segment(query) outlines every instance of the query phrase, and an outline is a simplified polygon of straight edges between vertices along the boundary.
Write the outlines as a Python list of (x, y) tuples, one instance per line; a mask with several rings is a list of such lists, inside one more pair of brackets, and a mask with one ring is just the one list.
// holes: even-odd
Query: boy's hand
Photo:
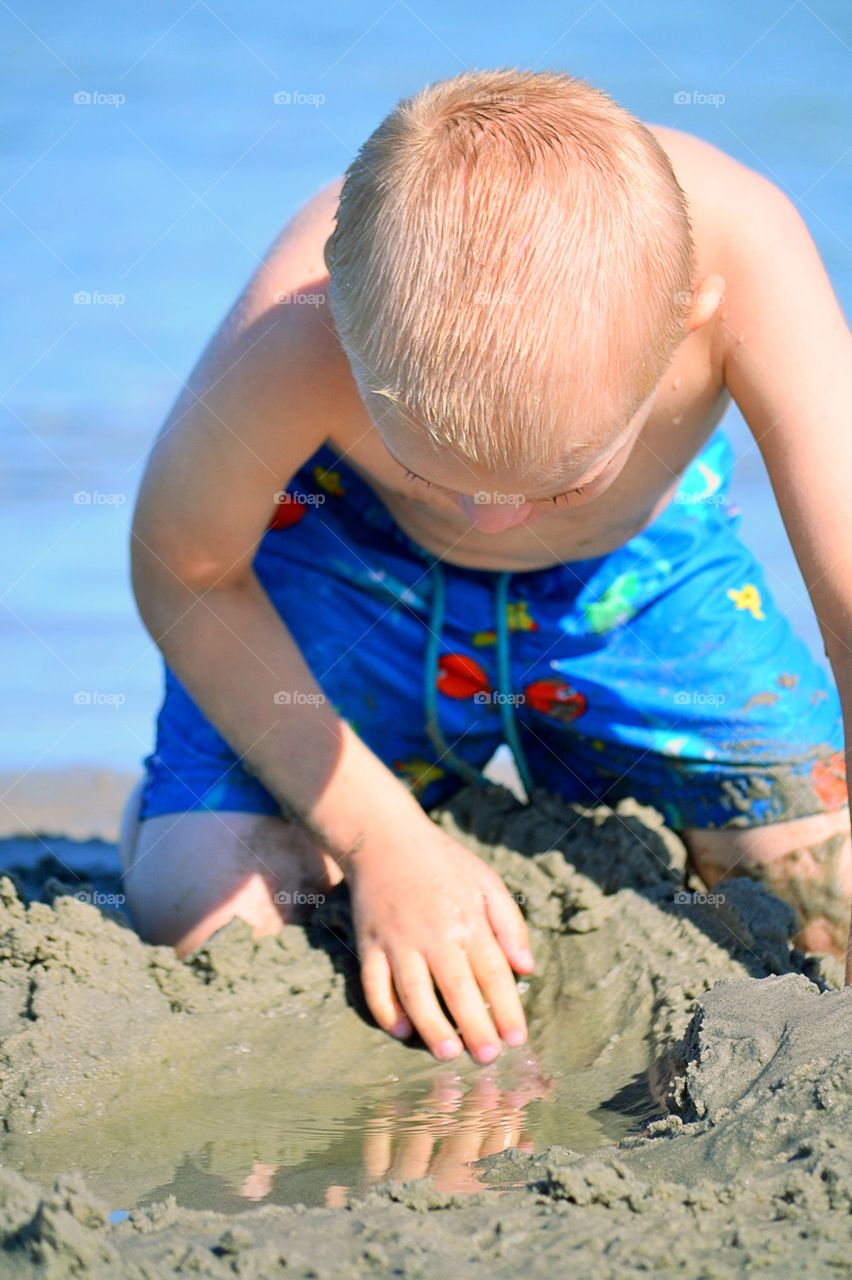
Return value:
[[(526, 1025), (512, 972), (529, 973), (534, 968), (527, 931), (521, 912), (498, 875), (423, 815), (401, 831), (397, 829), (382, 837), (384, 847), (363, 848), (346, 871), (351, 890), (363, 988), (369, 1008), (379, 1025), (390, 1033), (405, 1039), (415, 1028), (434, 1056), (445, 1060), (456, 1057), (466, 1047), (477, 1062), (490, 1063), (500, 1052), (500, 1040), (515, 1046), (526, 1041)], [(437, 986), (465, 1044), (439, 1005)]]

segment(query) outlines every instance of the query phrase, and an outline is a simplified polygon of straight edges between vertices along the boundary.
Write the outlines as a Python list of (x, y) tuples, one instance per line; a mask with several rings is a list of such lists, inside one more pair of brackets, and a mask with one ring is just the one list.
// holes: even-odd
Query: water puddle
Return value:
[[(600, 1048), (594, 1033), (600, 1031), (597, 1001), (592, 994), (587, 1000), (571, 999), (538, 1056), (532, 1047), (510, 1051), (489, 1068), (478, 1068), (466, 1061), (449, 1068), (416, 1051), (415, 1073), (402, 1079), (391, 1076), (367, 1090), (322, 1082), (309, 1088), (285, 1088), (262, 1101), (263, 1135), (258, 1141), (258, 1101), (246, 1098), (243, 1105), (210, 1116), (196, 1145), (184, 1152), (171, 1177), (150, 1188), (136, 1203), (152, 1203), (172, 1194), (181, 1206), (235, 1213), (260, 1204), (342, 1205), (351, 1193), (362, 1193), (381, 1181), (428, 1177), (435, 1188), (454, 1195), (487, 1190), (472, 1162), (515, 1146), (532, 1155), (555, 1143), (584, 1155), (638, 1131), (646, 1120), (660, 1113), (647, 1085), (648, 1052), (642, 1025)], [(97, 1170), (86, 1171), (90, 1185), (98, 1182)]]
[[(658, 1109), (647, 1088), (651, 987), (639, 974), (626, 984), (600, 958), (609, 956), (606, 937), (564, 937), (551, 952), (550, 977), (521, 992), (533, 1032), (529, 1047), (505, 1051), (494, 1065), (481, 1069), (466, 1057), (448, 1067), (414, 1047), (407, 1052), (354, 1019), (340, 1035), (341, 1059), (324, 1058), (311, 1038), (309, 1005), (284, 1026), (270, 1013), (258, 1019), (220, 1001), (227, 1013), (175, 1023), (175, 1035), (208, 1036), (208, 1053), (196, 1046), (197, 1065), (187, 1074), (185, 1053), (153, 1050), (144, 1072), (135, 1078), (128, 1058), (125, 1091), (70, 1111), (61, 1102), (53, 1116), (50, 1091), (41, 1091), (43, 1110), (34, 1126), (20, 1124), (0, 1140), (1, 1162), (48, 1186), (57, 1170), (77, 1170), (118, 1220), (132, 1208), (174, 1196), (180, 1206), (235, 1214), (261, 1204), (335, 1206), (381, 1182), (429, 1177), (436, 1189), (456, 1195), (485, 1189), (474, 1162), (514, 1147), (533, 1155), (554, 1144), (585, 1155), (637, 1131)], [(90, 1016), (96, 1016), (101, 997), (96, 989), (85, 996)], [(143, 999), (151, 979), (143, 975), (133, 989)], [(111, 996), (102, 1007), (115, 1024), (115, 1000)], [(312, 952), (304, 953), (300, 972), (311, 973)], [(301, 1018), (305, 1037), (292, 1033)], [(364, 1052), (351, 1054), (362, 1036)]]
[[(218, 1117), (193, 1150), (186, 1151), (170, 1178), (151, 1188), (137, 1203), (152, 1203), (173, 1195), (181, 1206), (235, 1213), (261, 1203), (335, 1206), (383, 1181), (429, 1177), (436, 1189), (455, 1194), (485, 1190), (471, 1162), (514, 1146), (532, 1155), (554, 1142), (584, 1154), (636, 1131), (657, 1109), (646, 1088), (643, 1075), (626, 1083), (614, 1098), (589, 1111), (578, 1108), (568, 1083), (546, 1078), (530, 1057), (470, 1080), (444, 1070), (425, 1088), (403, 1088), (393, 1079), (369, 1096), (357, 1113), (335, 1112), (333, 1091), (285, 1092), (267, 1104), (268, 1139), (261, 1148), (246, 1150), (246, 1118), (240, 1110)], [(85, 1169), (87, 1180), (95, 1188), (99, 1181), (97, 1169)]]

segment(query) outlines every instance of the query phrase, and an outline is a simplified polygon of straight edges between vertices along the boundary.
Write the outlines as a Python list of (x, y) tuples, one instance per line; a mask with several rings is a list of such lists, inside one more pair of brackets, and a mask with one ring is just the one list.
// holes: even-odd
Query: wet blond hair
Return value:
[(338, 334), (376, 422), (400, 419), (482, 467), (539, 469), (561, 459), (576, 441), (580, 457), (590, 444), (623, 427), (655, 385), (683, 336), (693, 280), (693, 249), (686, 201), (665, 152), (645, 126), (603, 92), (566, 74), (504, 70), (468, 73), (432, 85), (398, 104), (366, 141), (347, 171), (326, 256), (331, 278), (330, 301)]

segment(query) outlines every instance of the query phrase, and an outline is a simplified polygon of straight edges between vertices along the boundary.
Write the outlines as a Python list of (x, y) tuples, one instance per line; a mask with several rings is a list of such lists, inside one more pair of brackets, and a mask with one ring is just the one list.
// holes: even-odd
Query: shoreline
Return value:
[(104, 767), (81, 765), (48, 770), (33, 769), (22, 773), (6, 771), (0, 773), (0, 838), (54, 836), (83, 841), (93, 839), (112, 841), (117, 839), (121, 815), (125, 801), (141, 772), (118, 771)]

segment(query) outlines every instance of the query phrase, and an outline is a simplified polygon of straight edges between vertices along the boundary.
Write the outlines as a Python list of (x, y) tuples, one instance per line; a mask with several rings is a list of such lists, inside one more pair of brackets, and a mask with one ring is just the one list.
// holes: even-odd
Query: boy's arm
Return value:
[[(846, 732), (847, 776), (852, 776), (852, 583), (852, 338), (811, 236), (791, 201), (774, 185), (738, 164), (729, 194), (736, 225), (729, 243), (728, 260), (719, 267), (727, 283), (723, 314), (726, 381), (761, 450), (790, 540), (815, 610), (841, 698)], [(847, 955), (847, 982), (852, 982), (852, 956)]]
[(287, 228), (210, 343), (163, 427), (147, 466), (134, 519), (132, 553), (133, 583), (142, 617), (177, 677), (249, 769), (339, 863), (352, 884), (365, 990), (372, 1013), (386, 1030), (400, 1022), (403, 1007), (433, 1053), (457, 1038), (434, 993), (435, 978), (472, 1053), (514, 1032), (523, 1039), (525, 1023), (509, 965), (529, 971), (524, 920), (496, 874), (430, 822), (408, 790), (321, 697), (278, 704), (279, 689), (321, 695), (319, 686), (252, 569), (253, 555), (274, 510), (274, 496), (322, 443), (336, 417), (357, 395), (327, 307), (273, 301), (280, 293), (323, 294), (328, 282), (322, 254), (337, 202), (337, 184), (318, 195)]
[[(133, 580), (141, 615), (177, 676), (247, 764), (282, 802), (301, 797), (304, 818), (346, 746), (334, 714), (294, 701), (283, 716), (273, 697), (279, 689), (318, 692), (317, 686), (250, 568), (257, 546), (274, 509), (274, 495), (323, 441), (347, 372), (325, 307), (275, 301), (282, 292), (323, 293), (328, 282), (321, 251), (334, 212), (336, 190), (321, 192), (285, 231), (211, 340), (163, 426), (148, 463), (134, 518), (132, 552)], [(340, 857), (348, 844), (348, 829), (333, 829), (325, 833)], [(359, 832), (357, 797), (342, 809)], [(301, 751), (292, 751), (293, 728), (304, 732)], [(298, 723), (309, 718), (323, 732)]]

